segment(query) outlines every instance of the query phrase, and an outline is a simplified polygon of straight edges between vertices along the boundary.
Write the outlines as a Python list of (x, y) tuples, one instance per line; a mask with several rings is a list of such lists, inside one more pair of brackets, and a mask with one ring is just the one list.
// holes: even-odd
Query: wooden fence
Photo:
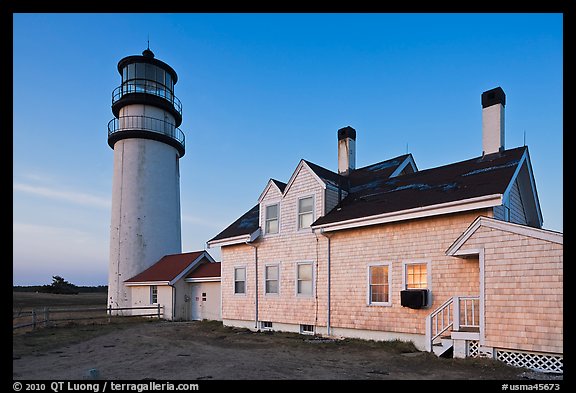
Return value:
[[(34, 328), (41, 326), (48, 326), (63, 322), (68, 322), (92, 320), (106, 320), (109, 324), (113, 318), (138, 317), (157, 317), (159, 320), (163, 315), (163, 307), (159, 304), (154, 306), (132, 307), (113, 308), (111, 305), (107, 308), (100, 307), (96, 308), (65, 308), (57, 309), (45, 307), (41, 309), (33, 309), (30, 311), (21, 311), (13, 312), (13, 330), (28, 327)], [(122, 311), (131, 311), (133, 310), (154, 310), (154, 312), (144, 313), (131, 313), (126, 314)]]

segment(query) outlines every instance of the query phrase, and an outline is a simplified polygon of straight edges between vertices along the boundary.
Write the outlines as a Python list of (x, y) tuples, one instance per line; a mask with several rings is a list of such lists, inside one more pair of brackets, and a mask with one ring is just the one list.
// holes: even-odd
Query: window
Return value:
[(246, 270), (244, 267), (234, 268), (234, 293), (237, 294), (245, 294), (246, 276)]
[(260, 324), (262, 330), (271, 330), (273, 327), (273, 323), (269, 321), (261, 321)]
[(305, 324), (301, 324), (300, 327), (300, 333), (303, 334), (308, 334), (313, 335), (314, 333), (314, 327), (313, 325)]
[(279, 294), (279, 265), (270, 265), (265, 267), (265, 294)]
[(279, 207), (278, 203), (273, 205), (266, 206), (265, 213), (265, 234), (274, 234), (278, 233), (279, 227), (278, 213)]
[(428, 289), (427, 268), (427, 263), (406, 263), (405, 266), (405, 289)]
[(299, 199), (298, 204), (298, 229), (302, 229), (310, 227), (313, 221), (313, 206), (314, 198), (311, 196), (305, 198)]
[(156, 285), (152, 285), (151, 287), (150, 285), (150, 303), (153, 304), (157, 304), (158, 302), (157, 291), (157, 287)]
[(369, 289), (368, 300), (369, 304), (384, 305), (390, 305), (390, 277), (391, 279), (389, 265), (375, 265), (369, 266)]
[(313, 276), (312, 263), (299, 263), (297, 266), (297, 295), (312, 295), (313, 289), (313, 283), (312, 278)]

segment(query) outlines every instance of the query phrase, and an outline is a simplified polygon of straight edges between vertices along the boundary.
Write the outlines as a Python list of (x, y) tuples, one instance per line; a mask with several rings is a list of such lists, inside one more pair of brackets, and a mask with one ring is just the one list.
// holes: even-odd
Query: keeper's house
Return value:
[(482, 93), (483, 150), (481, 155), (468, 160), (419, 171), (411, 153), (355, 169), (356, 131), (349, 126), (338, 130), (338, 173), (301, 159), (287, 184), (270, 178), (254, 207), (208, 242), (209, 247), (221, 247), (221, 316), (224, 324), (258, 330), (276, 330), (344, 337), (384, 340), (398, 339), (412, 341), (419, 349), (441, 354), (451, 351), (455, 357), (490, 356), (514, 365), (561, 373), (563, 366), (563, 234), (542, 228), (542, 216), (527, 146), (504, 149), (504, 117), (505, 95), (500, 87)]

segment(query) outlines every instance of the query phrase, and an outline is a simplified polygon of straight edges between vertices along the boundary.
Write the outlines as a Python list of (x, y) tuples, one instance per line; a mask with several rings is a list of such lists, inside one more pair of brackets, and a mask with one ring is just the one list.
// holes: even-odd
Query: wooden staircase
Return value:
[(474, 337), (479, 337), (479, 317), (480, 313), (479, 300), (479, 296), (455, 296), (448, 299), (439, 307), (430, 314), (426, 319), (426, 340), (427, 345), (426, 349), (440, 357), (452, 357), (452, 353), (455, 340), (465, 340)]

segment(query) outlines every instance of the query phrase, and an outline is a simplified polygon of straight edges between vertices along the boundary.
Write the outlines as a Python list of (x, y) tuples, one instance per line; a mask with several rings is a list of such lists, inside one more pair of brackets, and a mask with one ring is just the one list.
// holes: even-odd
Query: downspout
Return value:
[(173, 321), (175, 320), (176, 304), (176, 289), (174, 285), (170, 285), (170, 286), (172, 289), (172, 313), (171, 320)]
[(331, 317), (331, 295), (330, 297), (331, 289), (331, 238), (325, 233), (323, 229), (321, 229), (320, 234), (327, 238), (328, 243), (327, 244), (327, 336), (331, 336), (331, 327), (330, 323)]
[(254, 248), (255, 252), (255, 329), (258, 330), (258, 257), (257, 246), (254, 245), (248, 241), (244, 243)]

